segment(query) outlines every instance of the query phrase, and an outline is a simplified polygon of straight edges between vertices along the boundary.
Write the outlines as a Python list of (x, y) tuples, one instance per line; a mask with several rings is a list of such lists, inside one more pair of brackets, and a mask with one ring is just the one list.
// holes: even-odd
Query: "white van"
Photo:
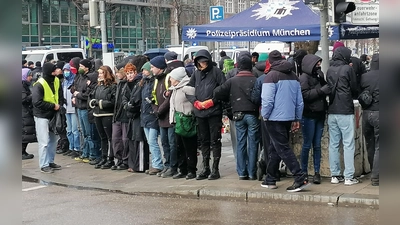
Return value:
[(40, 50), (36, 49), (30, 50), (28, 49), (22, 52), (23, 57), (23, 59), (25, 55), (25, 60), (35, 62), (39, 61), (43, 64), (42, 65), (46, 62), (49, 62), (53, 60), (56, 61), (60, 61), (69, 62), (72, 58), (77, 57), (83, 59), (87, 58), (84, 50), (80, 48), (50, 48), (52, 49)]
[[(206, 46), (192, 46), (184, 47), (183, 52), (182, 50), (182, 46), (180, 45), (171, 45), (166, 48), (170, 51), (172, 51), (178, 54), (178, 55), (177, 59), (183, 61), (184, 61), (189, 58), (192, 59), (195, 52), (199, 52), (197, 51), (204, 49), (208, 51), (208, 47)], [(182, 56), (182, 52), (184, 53)]]
[[(234, 63), (237, 63), (237, 60), (240, 53), (244, 51), (248, 52), (248, 49), (246, 48), (237, 48), (233, 49), (231, 48), (227, 49), (221, 48), (220, 51), (225, 51), (227, 56), (234, 60)], [(220, 58), (220, 53), (217, 53), (215, 62), (219, 62)], [(212, 50), (211, 55), (214, 56), (214, 51), (213, 52)]]
[(256, 44), (258, 45), (254, 48), (253, 52), (262, 53), (268, 53), (274, 50), (278, 50), (283, 55), (286, 57), (288, 57), (290, 52), (290, 44), (283, 42), (276, 41), (272, 41), (270, 42), (262, 43)]

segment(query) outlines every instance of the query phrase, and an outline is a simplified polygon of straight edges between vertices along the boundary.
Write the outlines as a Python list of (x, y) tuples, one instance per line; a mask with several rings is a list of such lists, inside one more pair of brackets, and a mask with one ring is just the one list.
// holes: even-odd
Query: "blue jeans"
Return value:
[(164, 166), (168, 168), (177, 169), (178, 167), (177, 152), (175, 142), (175, 131), (174, 127), (169, 127), (171, 128), (160, 128), (160, 133), (161, 139), (164, 155), (165, 161)]
[(321, 141), (323, 133), (325, 118), (318, 118), (318, 119), (303, 117), (301, 122), (302, 128), (303, 140), (303, 144), (301, 154), (301, 163), (302, 171), (306, 174), (308, 174), (308, 166), (309, 152), (312, 146), (313, 150), (313, 156), (314, 170), (316, 173), (320, 173), (321, 151)]
[(164, 166), (163, 165), (160, 147), (158, 142), (159, 130), (151, 128), (144, 128), (145, 135), (148, 143), (151, 154), (152, 169), (153, 168), (162, 170)]
[(354, 115), (345, 115), (331, 114), (328, 115), (329, 141), (329, 160), (330, 166), (331, 176), (339, 176), (341, 171), (340, 160), (339, 148), (339, 144), (341, 139), (343, 140), (344, 156), (344, 161), (345, 165), (344, 174), (345, 179), (352, 179), (355, 171), (354, 164), (355, 142), (354, 138), (355, 134)]
[(80, 136), (78, 128), (78, 119), (76, 114), (74, 113), (67, 113), (66, 115), (67, 123), (67, 127), (66, 129), (67, 133), (67, 137), (69, 141), (69, 148), (70, 150), (79, 151), (80, 149)]
[(237, 141), (237, 150), (236, 154), (237, 168), (236, 167), (237, 172), (240, 177), (246, 177), (248, 176), (252, 178), (256, 177), (257, 166), (256, 165), (258, 152), (258, 148), (260, 140), (260, 120), (254, 115), (249, 114), (245, 114), (242, 120), (235, 122)]
[(82, 153), (82, 157), (85, 158), (89, 158), (90, 151), (94, 148), (94, 144), (92, 140), (92, 128), (89, 122), (88, 115), (88, 110), (84, 109), (79, 109), (77, 110), (78, 114), (78, 117), (83, 135), (84, 139), (84, 141)]
[(56, 152), (57, 142), (59, 138), (59, 137), (52, 132), (49, 131), (49, 120), (44, 118), (42, 118), (34, 117), (35, 123), (35, 127), (37, 136), (38, 146), (39, 160), (39, 164), (40, 168), (48, 167), (50, 163), (54, 163), (54, 160)]

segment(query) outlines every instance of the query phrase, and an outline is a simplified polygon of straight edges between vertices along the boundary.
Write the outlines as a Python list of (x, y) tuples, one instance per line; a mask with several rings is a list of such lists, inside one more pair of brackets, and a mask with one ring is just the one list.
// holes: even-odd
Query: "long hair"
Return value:
[[(115, 80), (115, 76), (113, 74), (112, 69), (108, 66), (104, 65), (106, 66), (100, 66), (100, 68), (99, 69), (103, 71), (104, 81), (101, 81), (105, 83), (103, 84), (107, 86), (115, 83), (116, 83)], [(100, 85), (100, 82), (97, 83)]]

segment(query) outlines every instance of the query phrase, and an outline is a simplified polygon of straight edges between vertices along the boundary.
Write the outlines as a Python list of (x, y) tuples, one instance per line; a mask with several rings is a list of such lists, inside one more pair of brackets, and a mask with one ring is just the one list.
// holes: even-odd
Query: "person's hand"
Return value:
[(99, 103), (97, 99), (93, 99), (92, 101), (92, 105), (95, 106), (99, 106)]
[(199, 110), (202, 110), (203, 108), (201, 102), (197, 100), (197, 101), (194, 102), (194, 107)]
[(77, 91), (76, 90), (73, 94), (74, 97), (75, 95), (75, 97), (80, 93)]
[(60, 105), (59, 104), (55, 104), (54, 109), (54, 110), (58, 111), (60, 109)]
[(214, 103), (212, 99), (208, 99), (210, 100), (203, 101), (201, 104), (203, 109), (208, 109), (214, 106)]
[(294, 122), (292, 122), (291, 132), (292, 131), (293, 132), (297, 132), (300, 128), (300, 122), (296, 121)]
[(72, 98), (71, 101), (73, 104), (76, 104), (76, 102), (75, 98)]

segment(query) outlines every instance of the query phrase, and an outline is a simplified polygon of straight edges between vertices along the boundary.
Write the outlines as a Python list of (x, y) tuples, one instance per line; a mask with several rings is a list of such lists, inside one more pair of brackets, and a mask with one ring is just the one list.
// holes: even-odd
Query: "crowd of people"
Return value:
[[(67, 62), (47, 62), (41, 67), (40, 62), (35, 65), (40, 69), (33, 81), (33, 69), (23, 64), (22, 75), (22, 159), (32, 159), (33, 155), (26, 152), (28, 143), (38, 142), (39, 164), (42, 173), (50, 173), (62, 168), (54, 162), (56, 153), (70, 157), (75, 160), (92, 165), (94, 169), (122, 170), (178, 179), (215, 180), (221, 177), (219, 167), (221, 156), (221, 131), (223, 115), (229, 117), (232, 128), (232, 146), (236, 160), (236, 169), (240, 180), (257, 180), (258, 152), (263, 148), (265, 163), (265, 179), (260, 186), (271, 189), (277, 188), (276, 182), (280, 180), (279, 164), (283, 161), (293, 175), (294, 184), (287, 188), (287, 192), (298, 192), (309, 185), (308, 161), (310, 149), (312, 149), (314, 172), (313, 183), (320, 184), (321, 139), (326, 118), (329, 129), (329, 160), (331, 172), (331, 183), (357, 184), (358, 180), (354, 176), (354, 108), (353, 99), (359, 99), (363, 107), (363, 126), (372, 173), (371, 180), (373, 185), (379, 185), (379, 88), (378, 84), (379, 54), (372, 55), (369, 72), (351, 56), (351, 50), (336, 42), (331, 64), (325, 76), (321, 70), (321, 57), (300, 50), (293, 62), (286, 60), (278, 50), (260, 54), (245, 52), (240, 53), (237, 63), (232, 67), (230, 59), (222, 53), (223, 60), (216, 64), (207, 50), (198, 50), (194, 59), (183, 62), (177, 59), (177, 53), (171, 52), (149, 59), (143, 55), (137, 55), (111, 69), (99, 60), (74, 58)], [(303, 146), (299, 163), (289, 144), (290, 133), (300, 129), (303, 134)], [(339, 141), (343, 142), (345, 169), (342, 176), (340, 168)], [(201, 154), (201, 169), (197, 170), (198, 150)]]

